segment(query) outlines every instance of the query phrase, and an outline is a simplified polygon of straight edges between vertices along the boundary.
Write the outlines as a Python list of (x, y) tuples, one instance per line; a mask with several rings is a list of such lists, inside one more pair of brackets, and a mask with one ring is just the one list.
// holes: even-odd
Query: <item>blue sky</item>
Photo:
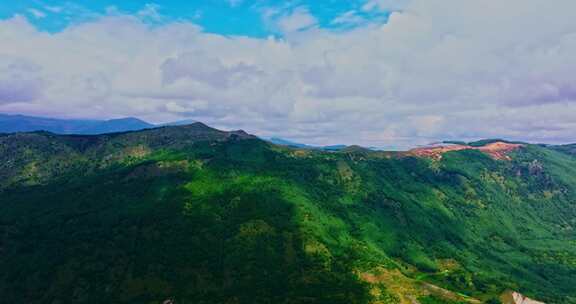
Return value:
[(282, 1), (260, 0), (255, 1), (239, 0), (159, 0), (155, 1), (125, 0), (121, 1), (111, 0), (72, 1), (54, 0), (2, 0), (0, 7), (0, 19), (7, 19), (17, 15), (25, 16), (41, 30), (51, 32), (58, 32), (70, 25), (90, 21), (102, 15), (116, 14), (137, 15), (151, 10), (160, 15), (160, 19), (148, 18), (151, 23), (164, 23), (176, 21), (188, 21), (199, 25), (207, 32), (225, 35), (238, 35), (256, 37), (263, 37), (280, 34), (277, 29), (269, 26), (266, 21), (266, 13), (274, 11), (278, 14), (290, 14), (296, 9), (305, 8), (317, 21), (319, 27), (340, 30), (353, 26), (353, 24), (341, 23), (336, 24), (334, 20), (343, 15), (354, 11), (355, 16), (372, 20), (385, 21), (388, 14), (386, 11), (367, 11), (361, 9), (367, 2), (363, 0)]

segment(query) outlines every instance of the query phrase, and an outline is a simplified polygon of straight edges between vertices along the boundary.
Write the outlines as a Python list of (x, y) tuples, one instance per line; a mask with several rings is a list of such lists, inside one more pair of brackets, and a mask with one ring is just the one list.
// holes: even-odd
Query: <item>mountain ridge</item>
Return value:
[(381, 152), (353, 146), (338, 152), (296, 149), (274, 145), (242, 131), (221, 131), (200, 123), (100, 135), (60, 135), (43, 132), (6, 134), (0, 136), (0, 258), (0, 292), (7, 303), (21, 300), (31, 303), (73, 302), (78, 303), (162, 303), (169, 300), (179, 303), (421, 303), (506, 303), (509, 289), (545, 303), (575, 303), (574, 276), (576, 272), (576, 221), (576, 156), (556, 148), (527, 144), (507, 152), (508, 159), (494, 158), (475, 148), (445, 152), (441, 158), (419, 157), (406, 152)]

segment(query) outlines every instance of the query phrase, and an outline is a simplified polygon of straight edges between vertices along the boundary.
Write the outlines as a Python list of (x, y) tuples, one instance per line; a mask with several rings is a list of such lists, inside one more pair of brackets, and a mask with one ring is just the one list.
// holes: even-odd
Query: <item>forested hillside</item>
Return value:
[(354, 147), (335, 152), (297, 149), (273, 145), (241, 131), (223, 132), (199, 124), (93, 136), (64, 136), (43, 132), (0, 135), (0, 303), (324, 303), (328, 304), (409, 303), (501, 303), (512, 290), (546, 303), (576, 303), (576, 158), (572, 148), (521, 144), (493, 153), (491, 141), (469, 144), (476, 148), (448, 149), (435, 153), (379, 152)]

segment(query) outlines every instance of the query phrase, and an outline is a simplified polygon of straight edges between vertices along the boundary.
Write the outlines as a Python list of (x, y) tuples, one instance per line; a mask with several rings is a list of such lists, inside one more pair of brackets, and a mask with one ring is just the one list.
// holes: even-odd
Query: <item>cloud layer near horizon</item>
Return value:
[(348, 11), (346, 18), (360, 25), (345, 31), (331, 31), (315, 26), (315, 19), (305, 7), (286, 14), (275, 12), (270, 22), (286, 34), (283, 38), (228, 37), (204, 32), (195, 24), (179, 22), (150, 26), (137, 16), (115, 15), (103, 16), (92, 21), (71, 26), (61, 32), (53, 34), (38, 31), (22, 16), (0, 22), (0, 112), (5, 112), (80, 118), (103, 118), (135, 116), (155, 122), (192, 118), (221, 128), (242, 129), (264, 136), (279, 136), (315, 144), (352, 143), (365, 145), (406, 147), (443, 139), (469, 139), (495, 137), (543, 142), (576, 141), (576, 78), (572, 75), (576, 69), (576, 23), (573, 16), (576, 4), (573, 0), (517, 0), (501, 1), (423, 0), (385, 1), (371, 0), (362, 8), (368, 10), (396, 9), (386, 24), (371, 23)]

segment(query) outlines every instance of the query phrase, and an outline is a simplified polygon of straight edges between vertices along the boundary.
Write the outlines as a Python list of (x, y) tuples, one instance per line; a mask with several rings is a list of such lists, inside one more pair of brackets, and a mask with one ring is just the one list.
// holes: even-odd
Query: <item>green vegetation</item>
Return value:
[(420, 297), (419, 302), (422, 304), (464, 304), (467, 302), (461, 302), (453, 301), (442, 298), (435, 296), (429, 296), (421, 298)]
[(478, 300), (493, 304), (504, 290), (516, 290), (538, 300), (553, 303), (576, 303), (576, 157), (554, 148), (530, 145), (512, 152), (510, 161), (493, 159), (479, 151), (448, 152), (439, 160), (405, 157), (400, 154), (351, 149), (338, 152), (304, 151), (271, 145), (242, 132), (223, 132), (197, 124), (136, 132), (96, 136), (58, 136), (47, 133), (0, 135), (0, 303), (162, 303), (168, 299), (178, 303), (405, 303), (404, 299), (417, 299), (421, 303), (470, 303)]

